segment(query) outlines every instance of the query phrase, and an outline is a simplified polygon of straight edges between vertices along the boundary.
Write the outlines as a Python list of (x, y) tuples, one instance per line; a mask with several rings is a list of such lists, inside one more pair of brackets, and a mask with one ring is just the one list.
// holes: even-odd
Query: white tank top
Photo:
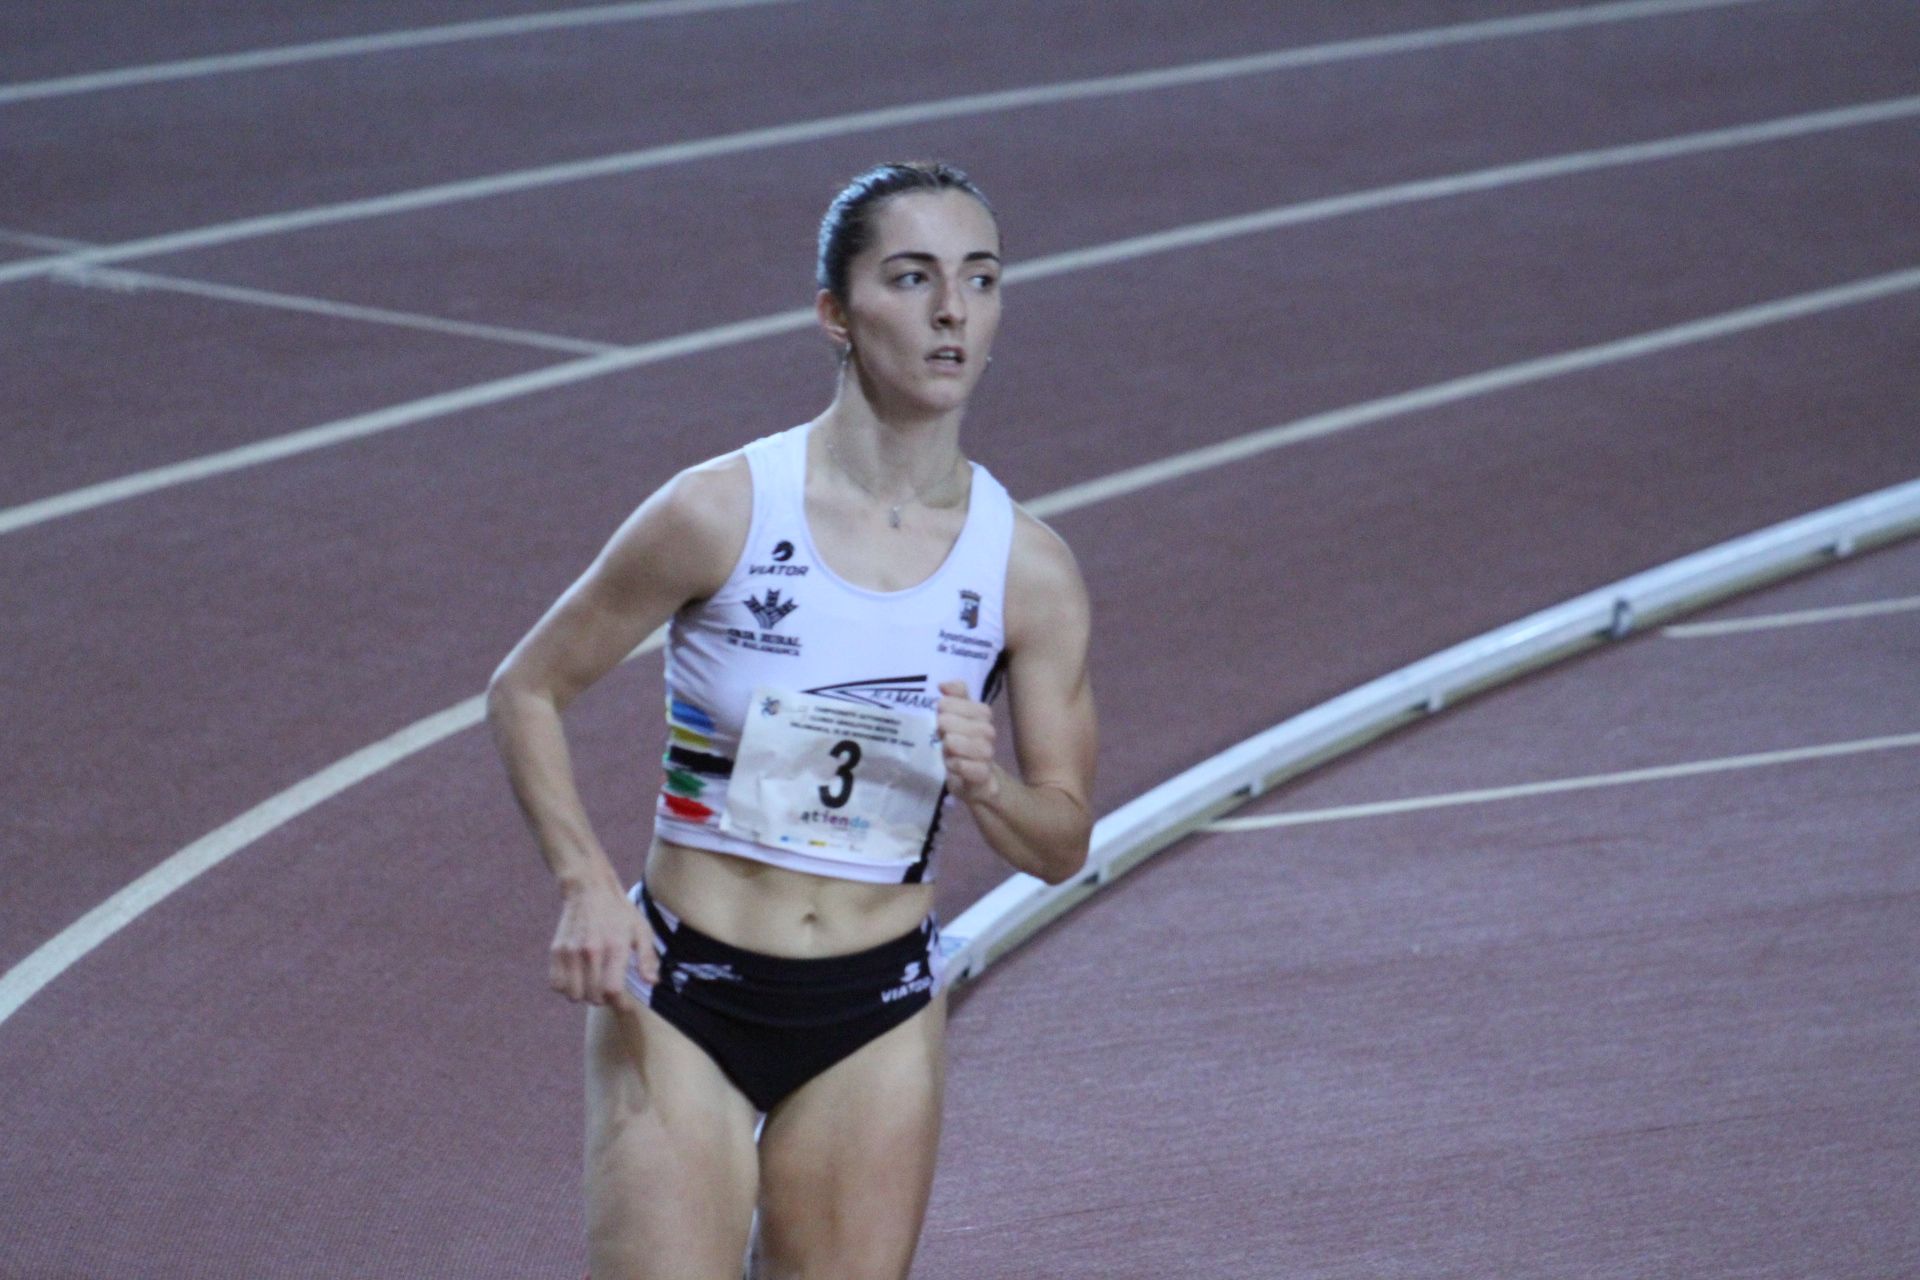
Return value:
[[(930, 882), (931, 860), (946, 796), (937, 748), (928, 744), (940, 682), (959, 679), (976, 699), (990, 701), (1002, 680), (1004, 590), (1015, 519), (1011, 498), (985, 468), (973, 463), (969, 508), (961, 533), (940, 568), (916, 586), (889, 593), (862, 588), (837, 577), (816, 552), (803, 509), (809, 423), (746, 445), (754, 501), (747, 543), (724, 585), (709, 599), (678, 612), (669, 627), (665, 664), (668, 732), (664, 782), (656, 809), (656, 832), (662, 840), (823, 876), (879, 883)], [(755, 735), (742, 754), (743, 732)]]

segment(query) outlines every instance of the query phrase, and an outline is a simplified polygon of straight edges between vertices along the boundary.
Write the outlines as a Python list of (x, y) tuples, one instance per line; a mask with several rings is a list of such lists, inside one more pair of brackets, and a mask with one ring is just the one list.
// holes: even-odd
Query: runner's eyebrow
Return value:
[[(937, 264), (938, 260), (936, 255), (923, 251), (901, 251), (890, 255), (882, 260), (883, 265), (898, 259), (929, 262)], [(964, 257), (962, 262), (971, 262), (981, 260), (988, 260), (1001, 265), (1001, 257), (996, 253), (984, 250), (975, 250)]]

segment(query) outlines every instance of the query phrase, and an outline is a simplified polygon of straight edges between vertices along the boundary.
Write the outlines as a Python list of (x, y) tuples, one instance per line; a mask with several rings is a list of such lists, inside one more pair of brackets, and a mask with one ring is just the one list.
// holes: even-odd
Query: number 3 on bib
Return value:
[(918, 858), (944, 782), (945, 771), (931, 713), (867, 705), (762, 686), (753, 693), (719, 825), (729, 833), (764, 844), (793, 847), (844, 860), (881, 865), (909, 864)]
[(836, 772), (836, 777), (840, 783), (837, 792), (824, 785), (819, 788), (821, 802), (829, 808), (837, 809), (846, 805), (851, 797), (853, 784), (853, 770), (859, 764), (862, 754), (858, 743), (851, 739), (843, 739), (835, 744), (829, 754), (844, 761)]

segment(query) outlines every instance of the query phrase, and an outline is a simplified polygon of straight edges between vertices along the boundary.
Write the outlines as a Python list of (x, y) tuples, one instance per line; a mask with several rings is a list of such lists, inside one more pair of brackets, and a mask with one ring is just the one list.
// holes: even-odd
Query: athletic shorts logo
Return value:
[(959, 592), (961, 598), (960, 617), (964, 625), (970, 629), (978, 626), (980, 598), (979, 592), (963, 589)]
[(744, 979), (729, 963), (692, 963), (676, 961), (669, 961), (662, 967), (667, 969), (669, 978), (676, 993), (684, 992), (690, 981), (739, 983)]
[(881, 997), (883, 1003), (889, 1003), (931, 989), (933, 982), (931, 974), (923, 975), (921, 961), (912, 961), (905, 966), (900, 985), (883, 991)]
[(745, 604), (763, 629), (771, 629), (797, 608), (797, 602), (792, 600), (782, 601), (780, 589), (770, 587), (764, 600), (757, 597), (749, 597)]

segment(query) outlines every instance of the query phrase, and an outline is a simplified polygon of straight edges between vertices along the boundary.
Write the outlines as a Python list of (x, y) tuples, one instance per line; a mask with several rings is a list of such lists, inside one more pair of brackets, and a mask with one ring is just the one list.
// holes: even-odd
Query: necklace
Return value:
[(835, 446), (832, 433), (827, 431), (824, 436), (828, 452), (843, 474), (863, 492), (875, 500), (888, 505), (888, 519), (890, 527), (897, 529), (901, 527), (902, 521), (901, 514), (904, 506), (911, 502), (924, 502), (927, 493), (952, 470), (952, 460), (943, 465), (937, 475), (925, 485), (916, 485), (911, 495), (897, 503), (889, 503), (887, 499), (873, 490), (849, 468)]

